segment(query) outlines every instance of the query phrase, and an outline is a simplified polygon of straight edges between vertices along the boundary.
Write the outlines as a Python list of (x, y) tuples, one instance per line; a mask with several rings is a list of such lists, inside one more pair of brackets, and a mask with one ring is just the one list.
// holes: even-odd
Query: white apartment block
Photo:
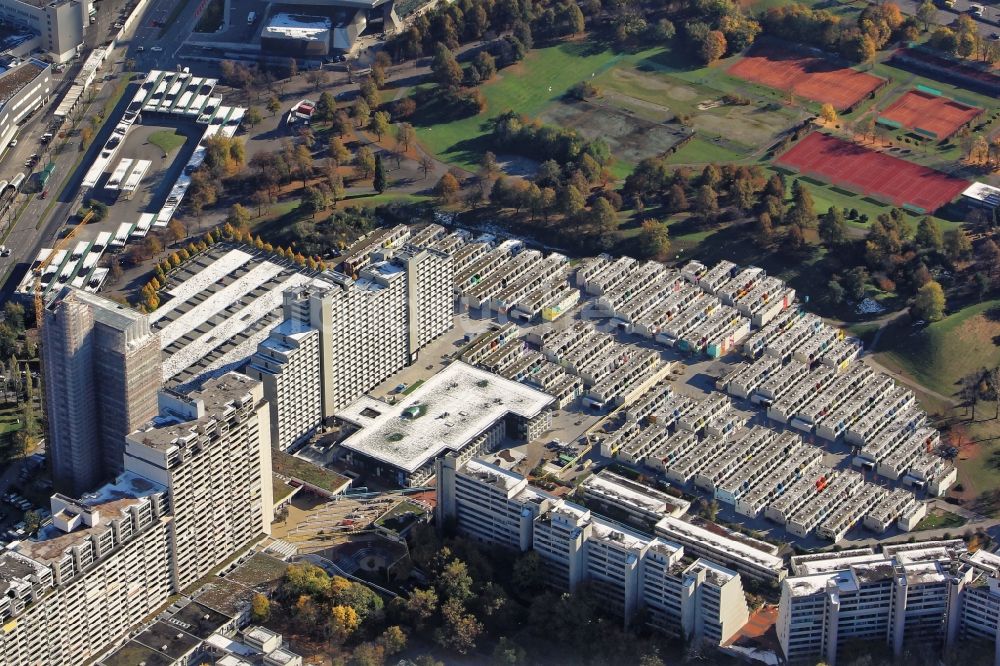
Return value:
[(190, 584), (217, 567), (239, 549), (267, 533), (272, 518), (270, 448), (267, 407), (260, 384), (243, 375), (231, 373), (207, 382), (202, 390), (185, 397), (161, 393), (161, 415), (147, 428), (127, 437), (123, 472), (115, 481), (75, 499), (57, 493), (51, 499), (52, 521), (33, 538), (15, 542), (0, 553), (0, 663), (39, 666), (54, 664), (73, 666), (93, 661), (130, 630)]
[(15, 543), (0, 552), (0, 663), (33, 666), (82, 664), (97, 657), (106, 647), (166, 602), (172, 593), (170, 519), (165, 487), (126, 471), (119, 478), (76, 501), (58, 494), (52, 497), (53, 524), (44, 527), (36, 538)]
[(1000, 584), (997, 577), (1000, 557), (980, 551), (969, 555), (962, 540), (887, 545), (879, 555), (868, 549), (798, 557), (791, 560), (794, 573), (783, 582), (777, 632), (785, 656), (790, 663), (813, 663), (819, 660), (835, 666), (842, 646), (860, 640), (885, 642), (898, 657), (906, 646), (922, 646), (935, 651), (955, 644), (956, 640), (982, 640), (1000, 658), (997, 640), (1000, 628)]
[[(390, 259), (367, 263), (356, 279), (344, 275), (328, 272), (307, 284), (286, 291), (284, 295), (284, 316), (319, 331), (322, 396), (322, 416), (327, 417), (359, 398), (397, 371), (417, 360), (419, 350), (451, 328), (453, 313), (452, 290), (452, 262), (450, 256), (434, 250), (419, 250), (406, 248), (398, 252), (383, 251)], [(279, 408), (295, 409), (294, 405), (279, 404)]]
[(286, 319), (272, 330), (266, 340), (261, 342), (244, 373), (262, 383), (265, 398), (271, 406), (270, 415), (271, 442), (283, 451), (309, 438), (323, 421), (321, 376), (320, 331), (294, 319)]
[[(662, 538), (652, 537), (596, 515), (584, 507), (533, 488), (523, 476), (478, 460), (463, 462), (456, 456), (447, 456), (437, 462), (437, 523), (485, 544), (517, 552), (533, 549), (541, 558), (549, 585), (557, 590), (572, 591), (585, 582), (594, 588), (608, 609), (628, 623), (644, 608), (648, 625), (657, 630), (718, 646), (730, 638), (747, 623), (749, 615), (739, 574), (706, 560), (687, 557), (683, 546)], [(601, 496), (604, 500), (626, 501), (602, 489)]]
[(174, 587), (180, 590), (210, 572), (240, 548), (269, 532), (273, 516), (269, 406), (265, 400), (261, 383), (239, 373), (229, 373), (205, 383), (203, 389), (184, 396), (161, 392), (161, 415), (149, 427), (128, 435), (125, 454), (126, 468), (167, 487), (172, 509), (171, 540), (175, 558)]

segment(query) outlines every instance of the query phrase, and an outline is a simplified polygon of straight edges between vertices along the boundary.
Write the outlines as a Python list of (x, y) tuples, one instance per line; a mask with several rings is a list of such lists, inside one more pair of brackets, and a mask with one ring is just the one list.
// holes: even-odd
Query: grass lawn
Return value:
[(966, 523), (966, 519), (956, 514), (941, 510), (934, 509), (927, 514), (916, 526), (914, 531), (949, 528), (957, 528), (962, 526)]
[(173, 129), (166, 129), (155, 132), (149, 136), (148, 142), (161, 149), (165, 156), (184, 145), (186, 138), (184, 135), (178, 133)]
[(411, 393), (424, 383), (425, 380), (421, 379), (418, 379), (411, 384), (402, 391), (402, 395), (407, 395)]
[(697, 136), (676, 152), (667, 157), (666, 163), (672, 165), (690, 164), (695, 165), (713, 163), (725, 163), (738, 161), (743, 157), (740, 153), (700, 136)]
[(318, 466), (284, 452), (275, 450), (272, 454), (272, 467), (275, 472), (286, 477), (297, 479), (306, 483), (330, 492), (340, 492), (350, 483), (350, 479), (330, 470)]
[(546, 105), (558, 101), (572, 85), (612, 66), (627, 55), (614, 53), (608, 50), (596, 51), (592, 44), (572, 42), (531, 51), (523, 62), (501, 70), (495, 80), (479, 87), (487, 102), (486, 110), (476, 116), (445, 122), (421, 116), (419, 110), (413, 120), (419, 140), (432, 153), (452, 164), (472, 170), (477, 168), (479, 157), (485, 149), (483, 139), (488, 131), (488, 120), (511, 108), (529, 117), (538, 116)]
[[(705, 68), (692, 60), (690, 54), (672, 45), (629, 53), (603, 50), (591, 43), (570, 42), (531, 51), (524, 61), (501, 71), (495, 80), (479, 87), (486, 101), (486, 110), (476, 116), (452, 120), (443, 119), (441, 109), (423, 108), (413, 119), (419, 139), (430, 152), (448, 162), (474, 171), (485, 149), (490, 119), (511, 108), (530, 118), (561, 116), (562, 97), (570, 87), (582, 80), (592, 80), (603, 93), (598, 102), (648, 122), (663, 123), (678, 114), (688, 116), (699, 136), (668, 161), (675, 164), (737, 161), (748, 157), (751, 151), (770, 142), (775, 134), (792, 126), (803, 110), (783, 107), (767, 111), (761, 108), (768, 103), (783, 100), (780, 92), (748, 83), (725, 73), (729, 61)], [(697, 109), (698, 102), (720, 99), (725, 93), (736, 93), (755, 101), (749, 106), (725, 106), (703, 111)], [(618, 161), (612, 168), (616, 176), (628, 175), (632, 165)], [(612, 126), (619, 121), (608, 119)]]
[[(410, 524), (412, 520), (426, 513), (426, 508), (405, 499), (376, 521), (376, 525), (390, 529), (397, 530), (404, 528)], [(408, 513), (410, 520), (406, 520)]]
[(294, 492), (295, 488), (277, 476), (273, 476), (273, 480), (272, 484), (273, 488), (273, 500), (274, 504), (278, 504)]
[(1000, 316), (996, 315), (1000, 300), (992, 300), (967, 307), (919, 330), (903, 325), (887, 330), (882, 336), (877, 357), (880, 362), (911, 377), (931, 389), (947, 396), (954, 394), (958, 388), (957, 383), (962, 376), (979, 369), (996, 367), (1000, 362), (1000, 350), (995, 341), (1000, 339)]

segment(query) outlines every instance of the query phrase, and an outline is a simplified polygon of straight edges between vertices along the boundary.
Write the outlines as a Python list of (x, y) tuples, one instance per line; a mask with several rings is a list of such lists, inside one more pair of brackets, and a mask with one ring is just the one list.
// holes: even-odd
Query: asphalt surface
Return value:
[[(959, 14), (969, 13), (971, 4), (981, 4), (986, 10), (983, 18), (972, 17), (978, 27), (980, 34), (987, 37), (994, 33), (1000, 33), (1000, 27), (998, 23), (1000, 19), (1000, 7), (989, 4), (984, 0), (974, 3), (969, 0), (956, 0), (955, 5), (952, 9), (947, 9), (936, 3), (938, 7), (934, 21), (941, 25), (949, 25), (957, 19)], [(894, 0), (904, 14), (915, 15), (918, 7), (922, 4), (922, 0)]]

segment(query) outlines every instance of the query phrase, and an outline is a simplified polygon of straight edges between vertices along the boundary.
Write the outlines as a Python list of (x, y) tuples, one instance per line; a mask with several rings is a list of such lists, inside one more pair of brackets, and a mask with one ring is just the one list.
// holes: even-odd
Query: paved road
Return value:
[[(981, 35), (988, 36), (994, 33), (1000, 33), (1000, 28), (997, 24), (1000, 19), (1000, 7), (988, 4), (983, 0), (978, 0), (977, 4), (982, 4), (986, 9), (983, 19), (972, 17), (977, 24)], [(934, 21), (941, 25), (949, 25), (955, 21), (960, 14), (969, 12), (971, 0), (956, 0), (954, 8), (950, 9), (942, 8), (939, 4)], [(922, 0), (895, 0), (904, 14), (915, 15), (918, 7), (922, 4)]]
[[(19, 132), (16, 147), (7, 149), (0, 162), (0, 178), (10, 179), (19, 172), (28, 172), (23, 163), (33, 153), (40, 153), (44, 158), (35, 169), (43, 168), (48, 159), (56, 164), (48, 188), (49, 196), (44, 200), (37, 196), (20, 195), (4, 217), (4, 223), (0, 228), (5, 234), (7, 225), (22, 208), (16, 224), (7, 236), (5, 244), (13, 250), (10, 257), (0, 259), (0, 280), (5, 280), (0, 288), (0, 302), (9, 297), (39, 250), (51, 244), (65, 222), (78, 206), (75, 197), (67, 201), (53, 201), (71, 175), (73, 165), (79, 156), (79, 137), (72, 137), (61, 143), (58, 139), (47, 146), (41, 146), (40, 138), (48, 129), (52, 110), (61, 98), (63, 92), (74, 80), (91, 46), (107, 42), (121, 11), (126, 5), (125, 0), (106, 0), (100, 5), (95, 23), (89, 26), (85, 34), (86, 49), (80, 58), (62, 74), (54, 73), (54, 83), (49, 105), (32, 116)], [(115, 89), (118, 80), (114, 79), (105, 82), (94, 94), (89, 108), (100, 108)], [(124, 50), (120, 50), (108, 57), (105, 74), (119, 69)]]

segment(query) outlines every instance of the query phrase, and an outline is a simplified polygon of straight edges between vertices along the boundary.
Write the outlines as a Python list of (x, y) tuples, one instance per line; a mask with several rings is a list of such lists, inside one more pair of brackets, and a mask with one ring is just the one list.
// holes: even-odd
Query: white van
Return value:
[(252, 25), (255, 21), (256, 17), (256, 13), (254, 11), (250, 11), (247, 18), (247, 23), (248, 25)]

